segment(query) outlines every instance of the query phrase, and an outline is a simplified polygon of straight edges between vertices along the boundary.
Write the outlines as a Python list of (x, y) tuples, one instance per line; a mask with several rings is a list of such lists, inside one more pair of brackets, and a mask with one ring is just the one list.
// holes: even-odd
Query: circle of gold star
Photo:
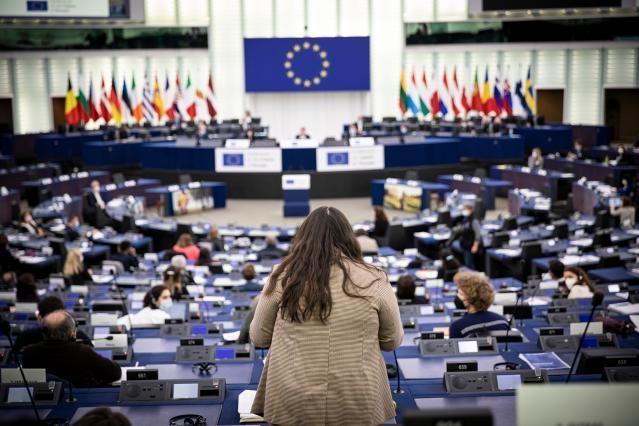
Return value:
[[(318, 43), (312, 43), (308, 41), (301, 42), (301, 44), (297, 43), (292, 46), (291, 50), (286, 52), (286, 58), (283, 64), (287, 78), (291, 79), (296, 86), (307, 88), (319, 85), (323, 79), (328, 76), (328, 70), (331, 65), (326, 51), (322, 50)], [(318, 73), (318, 74), (309, 78), (302, 78), (296, 75), (293, 65), (295, 54), (304, 51), (311, 51), (317, 54), (322, 61), (321, 62), (322, 69)]]

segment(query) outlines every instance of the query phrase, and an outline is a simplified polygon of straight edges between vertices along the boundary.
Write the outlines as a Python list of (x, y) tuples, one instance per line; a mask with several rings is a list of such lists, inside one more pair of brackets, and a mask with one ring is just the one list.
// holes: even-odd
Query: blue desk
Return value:
[(566, 158), (548, 157), (544, 157), (544, 165), (547, 169), (565, 172), (573, 173), (577, 179), (585, 177), (589, 180), (605, 182), (611, 180), (612, 185), (619, 186), (622, 175), (627, 175), (636, 176), (639, 171), (639, 167), (635, 165), (617, 165), (615, 166), (596, 162), (577, 160), (571, 160)]
[(185, 146), (178, 146), (173, 142), (163, 142), (161, 143), (153, 143), (143, 144), (139, 149), (140, 162), (143, 168), (148, 169), (185, 170), (213, 172), (215, 161), (214, 149), (207, 147)]
[(120, 142), (110, 141), (89, 142), (84, 145), (82, 151), (82, 159), (84, 164), (90, 166), (104, 166), (127, 165), (135, 165), (140, 164), (140, 153), (141, 147), (149, 143), (145, 141), (133, 141)]
[(492, 160), (519, 160), (525, 157), (526, 151), (525, 140), (522, 136), (470, 136), (460, 135), (461, 145), (460, 152), (462, 157), (467, 157), (475, 159)]
[(550, 197), (553, 201), (565, 199), (570, 191), (570, 185), (575, 176), (570, 174), (566, 174), (555, 171), (547, 170), (545, 174), (534, 171), (529, 171), (519, 166), (507, 166), (502, 165), (498, 166), (492, 166), (490, 170), (490, 176), (494, 179), (501, 179), (512, 182), (514, 188), (534, 189)]
[[(116, 185), (115, 184), (107, 185), (101, 187), (101, 195), (106, 202), (118, 197), (123, 196), (145, 197), (145, 206), (156, 206), (160, 200), (160, 194), (151, 192), (147, 192), (148, 189), (161, 187), (162, 185), (161, 181), (157, 179), (147, 179), (143, 178)], [(90, 187), (84, 190), (89, 191)]]
[(612, 268), (608, 268), (594, 269), (589, 272), (590, 277), (602, 283), (608, 283), (627, 282), (633, 284), (639, 283), (639, 277), (635, 275), (630, 274), (624, 267), (616, 267)]
[[(206, 182), (202, 182), (200, 187), (203, 191), (207, 191), (213, 198), (213, 208), (222, 208), (226, 207), (227, 190), (225, 182), (212, 182), (208, 181)], [(169, 187), (164, 186), (162, 187), (155, 187), (145, 190), (145, 195), (156, 196), (160, 195), (163, 199), (164, 209), (164, 216), (172, 216), (178, 214), (174, 210), (172, 199), (172, 195), (175, 191), (170, 190)], [(182, 185), (178, 190), (191, 189), (186, 185)], [(194, 190), (198, 188), (190, 188)]]
[(19, 189), (23, 181), (35, 180), (45, 178), (51, 178), (59, 174), (60, 170), (59, 165), (50, 163), (42, 163), (31, 166), (23, 166), (10, 169), (4, 169), (0, 170), (0, 186), (4, 186), (10, 189)]
[(564, 152), (572, 149), (573, 139), (573, 132), (571, 127), (567, 126), (538, 126), (536, 127), (519, 127), (514, 130), (514, 133), (521, 136), (524, 140), (524, 148), (526, 152), (530, 152), (533, 148), (537, 147), (541, 149), (543, 153)]
[(103, 139), (105, 135), (104, 131), (99, 130), (97, 131), (91, 131), (76, 133), (65, 134), (55, 133), (43, 134), (37, 137), (36, 142), (36, 155), (39, 160), (69, 160), (73, 158), (82, 158), (83, 147), (86, 143)]
[(43, 183), (42, 180), (26, 181), (22, 183), (22, 187), (25, 191), (25, 195), (30, 205), (34, 206), (42, 200), (42, 190), (49, 190), (51, 195), (55, 196), (67, 194), (72, 195), (82, 195), (86, 187), (90, 186), (91, 181), (96, 180), (103, 185), (110, 181), (110, 172), (98, 171), (96, 172), (91, 172), (84, 176), (70, 175), (68, 180), (62, 180), (58, 177), (52, 179), (51, 183)]
[(495, 209), (495, 199), (498, 192), (503, 193), (512, 187), (512, 183), (505, 180), (499, 180), (488, 178), (473, 178), (469, 176), (463, 176), (462, 179), (456, 179), (454, 175), (441, 175), (437, 177), (438, 182), (449, 185), (451, 189), (474, 194), (483, 200), (485, 208), (489, 210)]

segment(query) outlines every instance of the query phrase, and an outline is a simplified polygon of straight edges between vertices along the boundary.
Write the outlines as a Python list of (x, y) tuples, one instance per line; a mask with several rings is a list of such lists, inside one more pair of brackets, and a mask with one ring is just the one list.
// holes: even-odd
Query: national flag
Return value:
[(425, 70), (422, 70), (421, 85), (420, 83), (418, 88), (419, 98), (419, 107), (421, 112), (424, 117), (429, 114), (430, 110), (427, 105), (428, 99), (428, 87), (426, 75)]
[(68, 77), (68, 87), (66, 96), (65, 101), (65, 119), (68, 124), (75, 126), (79, 124), (80, 118), (78, 108), (78, 103), (71, 84), (70, 75)]
[(183, 103), (183, 96), (179, 74), (176, 74), (176, 78), (175, 85), (176, 83), (176, 88), (174, 96), (174, 99), (172, 103), (172, 107), (176, 115), (180, 119), (182, 119), (184, 115), (183, 110), (182, 101)]
[(488, 67), (486, 67), (485, 76), (484, 82), (482, 86), (481, 98), (483, 109), (484, 114), (489, 114), (492, 110), (493, 112), (492, 98), (490, 90), (490, 85), (488, 77)]
[(447, 115), (448, 111), (448, 105), (452, 106), (454, 116), (458, 116), (459, 112), (458, 108), (455, 106), (451, 89), (448, 83), (446, 68), (443, 68), (443, 75), (442, 79), (443, 87), (442, 94), (440, 97), (440, 102), (442, 106), (439, 107), (442, 111), (442, 115)]
[(503, 85), (503, 109), (509, 117), (513, 115), (513, 109), (511, 91), (510, 85), (507, 78), (506, 78)]
[(208, 89), (206, 97), (207, 108), (211, 119), (215, 119), (217, 115), (217, 111), (215, 107), (215, 94), (212, 75), (209, 73), (208, 84)]
[(77, 98), (78, 106), (79, 119), (81, 123), (88, 123), (90, 120), (90, 106), (88, 101), (83, 92), (81, 85), (79, 85)]
[(98, 120), (101, 116), (100, 109), (99, 111), (99, 106), (94, 102), (93, 95), (93, 86), (92, 79), (90, 79), (89, 86), (89, 97), (88, 101), (90, 110), (89, 113), (89, 118), (94, 122)]
[[(129, 115), (129, 116), (133, 116), (133, 105), (130, 98), (128, 88), (127, 90), (126, 80), (127, 79), (123, 78), (122, 97), (122, 102), (123, 106), (125, 106)], [(124, 113), (124, 108), (122, 108), (122, 109)]]
[(135, 78), (133, 75), (131, 86), (131, 99), (132, 115), (136, 122), (138, 123), (143, 119), (144, 115), (143, 107), (142, 102), (139, 101)]
[(525, 100), (529, 110), (531, 111), (532, 115), (535, 115), (537, 111), (535, 98), (532, 80), (531, 75), (531, 66), (529, 65), (527, 76), (525, 84), (525, 90), (524, 94)]
[[(519, 80), (516, 84), (515, 89), (515, 93), (517, 98), (519, 102), (519, 106), (524, 110), (527, 116), (531, 116), (532, 112), (526, 101), (525, 96), (523, 92), (523, 86), (521, 80)], [(516, 110), (515, 106), (513, 109)]]
[(192, 121), (197, 115), (197, 107), (191, 80), (190, 75), (187, 75), (187, 81), (185, 93), (185, 101), (186, 111)]
[(494, 111), (496, 115), (500, 115), (503, 109), (503, 103), (502, 96), (501, 92), (499, 88), (500, 82), (499, 84), (499, 79), (496, 75), (495, 79), (495, 83), (493, 87), (493, 111)]
[[(176, 118), (176, 113), (173, 107), (173, 102), (172, 102), (167, 105), (165, 112), (166, 115), (169, 120), (174, 121)], [(168, 74), (168, 72), (165, 79), (165, 86), (164, 90), (165, 98), (167, 99), (167, 103), (170, 98), (169, 91), (170, 93), (170, 84)]]
[(157, 74), (154, 79), (153, 98), (153, 105), (154, 109), (157, 114), (160, 121), (165, 114), (164, 103), (162, 97), (161, 91), (158, 80)]
[(400, 87), (398, 105), (403, 116), (407, 112), (408, 108), (407, 96), (407, 88), (405, 76), (405, 72), (406, 71), (402, 70), (400, 80)]
[(112, 118), (109, 107), (109, 98), (107, 94), (106, 86), (105, 85), (104, 79), (102, 76), (101, 85), (101, 95), (99, 105), (102, 118), (105, 120), (105, 123), (108, 123)]
[(459, 115), (460, 113), (464, 113), (468, 111), (466, 107), (462, 98), (463, 94), (458, 81), (457, 73), (457, 69), (455, 66), (453, 74), (453, 83), (451, 86), (451, 100), (455, 116)]
[(466, 86), (462, 87), (461, 100), (461, 104), (466, 112), (467, 113), (473, 110), (472, 106), (468, 99), (468, 97), (466, 91)]
[(433, 77), (430, 81), (434, 84), (431, 84), (431, 90), (430, 105), (431, 113), (433, 117), (439, 113), (440, 113), (440, 107), (441, 105), (439, 100), (439, 96), (438, 89), (435, 85), (436, 77), (434, 73), (433, 72)]
[(408, 83), (408, 106), (410, 110), (413, 115), (417, 115), (420, 111), (419, 106), (419, 99), (417, 91), (416, 82), (414, 72), (412, 69), (411, 74), (411, 78)]
[(472, 108), (471, 109), (479, 113), (483, 113), (483, 107), (479, 87), (477, 68), (475, 70), (473, 88), (471, 103)]
[(113, 119), (116, 124), (121, 124), (122, 113), (121, 106), (114, 77), (112, 77), (111, 90), (110, 89), (109, 101), (111, 109), (111, 114)]
[(151, 90), (149, 77), (146, 75), (145, 81), (145, 85), (143, 90), (142, 103), (142, 109), (144, 118), (148, 123), (152, 123), (154, 118), (155, 113), (154, 115), (153, 96)]

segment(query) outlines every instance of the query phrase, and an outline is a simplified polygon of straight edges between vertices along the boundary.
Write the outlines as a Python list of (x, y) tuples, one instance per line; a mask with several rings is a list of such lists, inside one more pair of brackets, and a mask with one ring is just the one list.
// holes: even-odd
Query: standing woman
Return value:
[(258, 303), (250, 331), (251, 340), (257, 347), (270, 347), (251, 412), (264, 416), (269, 423), (286, 425), (291, 424), (380, 424), (396, 416), (382, 351), (392, 351), (400, 345), (403, 335), (398, 306), (393, 290), (384, 272), (363, 262), (361, 251), (346, 217), (337, 208), (321, 207), (312, 212), (302, 224), (293, 241), (291, 251), (271, 275)]
[(389, 221), (382, 206), (374, 206), (374, 214), (375, 218), (374, 223), (374, 227), (372, 231), (372, 236), (382, 238), (386, 237), (389, 225)]

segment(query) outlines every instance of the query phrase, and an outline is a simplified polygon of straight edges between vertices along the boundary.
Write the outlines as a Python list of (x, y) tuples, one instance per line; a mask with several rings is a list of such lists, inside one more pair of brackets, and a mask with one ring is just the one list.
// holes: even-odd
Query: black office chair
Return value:
[(497, 232), (492, 235), (492, 240), (491, 244), (492, 248), (500, 248), (509, 241), (510, 237), (508, 232)]
[(612, 217), (608, 210), (600, 210), (596, 212), (594, 227), (593, 231), (609, 228), (613, 225)]
[(136, 227), (135, 224), (135, 220), (132, 216), (128, 215), (124, 215), (122, 219), (121, 225), (120, 228), (120, 232), (124, 233), (132, 231), (135, 231)]
[(600, 259), (599, 263), (597, 267), (600, 268), (607, 268), (620, 267), (624, 265), (618, 253), (606, 253), (599, 255)]
[(554, 227), (554, 228), (552, 232), (552, 237), (555, 238), (561, 239), (565, 239), (569, 238), (569, 228), (568, 223), (561, 221), (562, 222), (557, 222), (553, 223)]
[(607, 247), (612, 245), (611, 236), (611, 230), (607, 229), (605, 230), (601, 230), (596, 232), (593, 238), (592, 246), (595, 248), (603, 247)]
[(443, 210), (438, 212), (438, 217), (437, 224), (440, 225), (452, 226), (452, 218), (451, 214), (449, 210)]
[(534, 259), (542, 257), (543, 253), (541, 243), (537, 242), (526, 242), (522, 244), (519, 276), (524, 278), (529, 276), (531, 274), (532, 264)]
[(178, 237), (183, 234), (187, 234), (191, 235), (192, 233), (192, 229), (191, 224), (179, 223), (177, 223), (177, 225), (176, 232)]
[(507, 231), (516, 230), (517, 228), (517, 218), (513, 217), (508, 217), (510, 218), (505, 218), (503, 221), (502, 229), (503, 231)]
[(406, 240), (404, 228), (401, 222), (396, 224), (390, 224), (388, 231), (388, 246), (396, 250), (404, 250), (406, 247)]

